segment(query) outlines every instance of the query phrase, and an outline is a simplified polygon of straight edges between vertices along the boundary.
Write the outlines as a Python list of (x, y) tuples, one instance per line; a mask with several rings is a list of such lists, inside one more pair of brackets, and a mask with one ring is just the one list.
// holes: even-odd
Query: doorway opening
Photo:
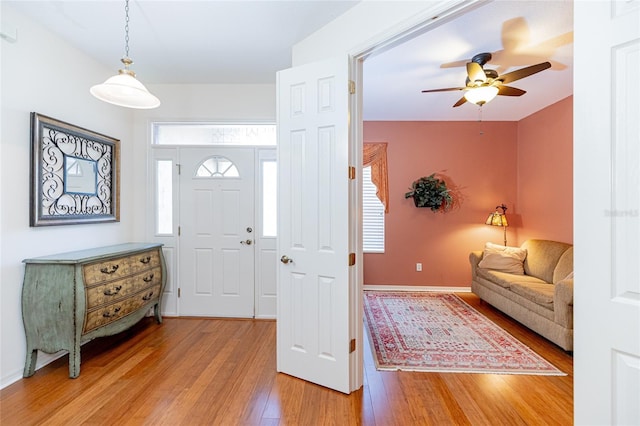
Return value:
[(276, 318), (276, 271), (275, 266), (277, 227), (277, 175), (274, 124), (236, 124), (180, 123), (153, 123), (153, 142), (150, 158), (150, 183), (152, 195), (153, 216), (149, 221), (149, 232), (154, 241), (163, 243), (167, 265), (168, 281), (164, 296), (164, 315), (173, 316), (234, 317), (249, 318)]

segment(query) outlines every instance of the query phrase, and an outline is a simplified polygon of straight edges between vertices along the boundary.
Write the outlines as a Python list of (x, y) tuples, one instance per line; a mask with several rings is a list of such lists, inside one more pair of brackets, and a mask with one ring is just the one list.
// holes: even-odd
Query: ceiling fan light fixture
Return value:
[(483, 86), (472, 88), (466, 91), (464, 96), (467, 101), (481, 106), (489, 102), (495, 98), (499, 91), (498, 87), (491, 85)]
[(160, 106), (160, 100), (149, 92), (141, 82), (136, 79), (135, 74), (129, 67), (133, 62), (129, 57), (129, 0), (125, 0), (125, 56), (120, 60), (124, 65), (124, 69), (120, 69), (117, 75), (111, 77), (101, 84), (95, 85), (90, 88), (90, 93), (98, 99), (119, 106), (137, 109), (151, 109)]

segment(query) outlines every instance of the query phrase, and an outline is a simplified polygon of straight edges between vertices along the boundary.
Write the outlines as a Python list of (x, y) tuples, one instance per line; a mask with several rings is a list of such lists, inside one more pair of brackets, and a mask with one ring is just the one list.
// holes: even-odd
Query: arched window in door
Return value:
[(238, 169), (232, 161), (225, 157), (221, 156), (213, 156), (202, 162), (197, 169), (196, 173), (196, 177), (205, 178), (235, 178), (240, 177)]

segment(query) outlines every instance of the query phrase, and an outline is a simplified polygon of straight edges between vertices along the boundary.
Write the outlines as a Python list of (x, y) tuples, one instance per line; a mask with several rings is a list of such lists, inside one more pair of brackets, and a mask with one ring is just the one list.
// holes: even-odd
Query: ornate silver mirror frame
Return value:
[(33, 112), (31, 112), (31, 169), (30, 226), (42, 226), (119, 221), (119, 140)]

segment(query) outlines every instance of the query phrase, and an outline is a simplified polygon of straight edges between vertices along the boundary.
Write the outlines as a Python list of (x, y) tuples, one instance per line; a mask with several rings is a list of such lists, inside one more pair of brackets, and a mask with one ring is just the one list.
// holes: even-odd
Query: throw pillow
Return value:
[(486, 243), (482, 258), (477, 267), (495, 270), (518, 275), (524, 275), (524, 268), (523, 264), (527, 254), (527, 250), (517, 247), (502, 246), (500, 245), (490, 243)]

